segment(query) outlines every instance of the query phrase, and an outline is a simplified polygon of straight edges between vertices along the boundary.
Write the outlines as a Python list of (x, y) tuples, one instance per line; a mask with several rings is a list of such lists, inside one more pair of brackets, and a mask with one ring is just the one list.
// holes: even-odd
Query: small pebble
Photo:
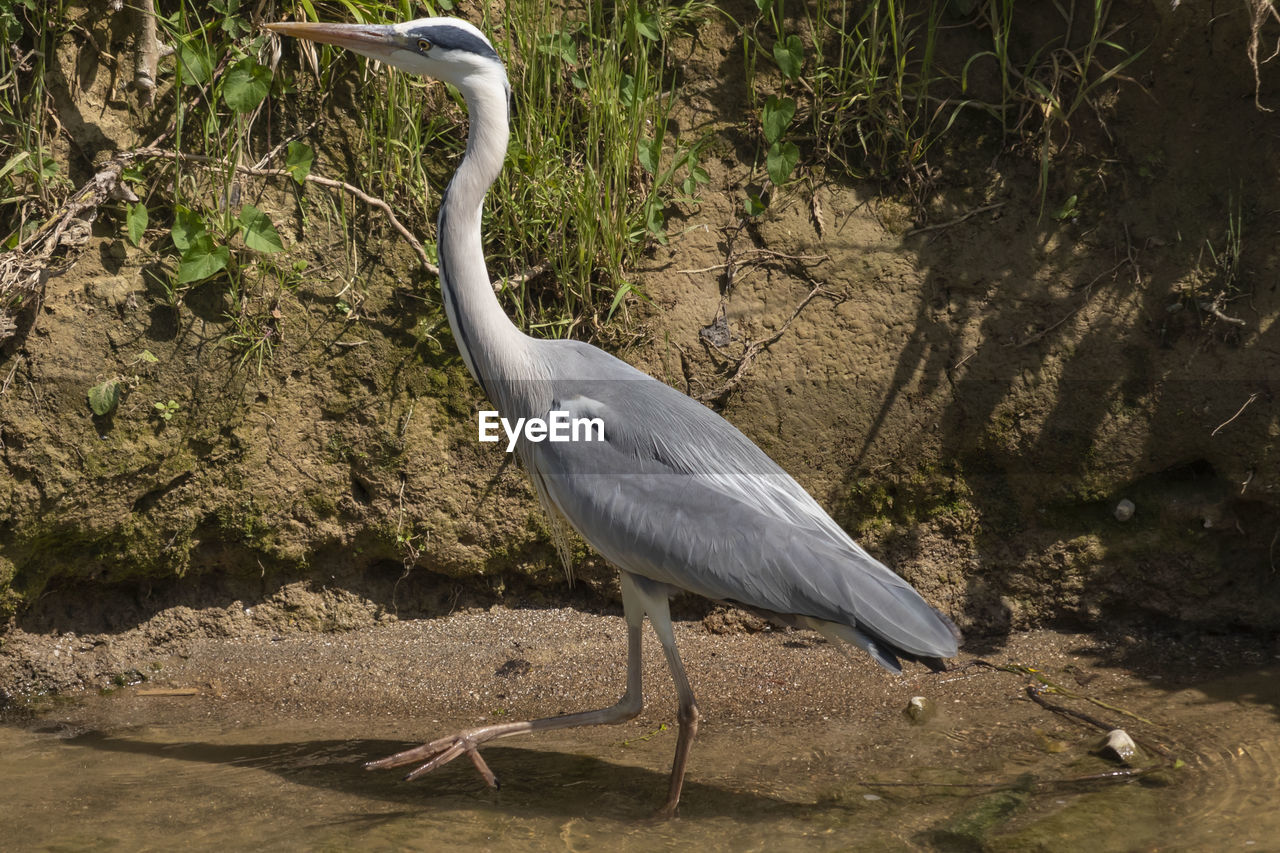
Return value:
[(1129, 734), (1121, 729), (1116, 729), (1109, 732), (1100, 744), (1095, 748), (1094, 752), (1104, 757), (1124, 763), (1128, 763), (1138, 755), (1138, 748)]
[(934, 703), (930, 700), (923, 696), (915, 696), (910, 699), (904, 712), (911, 721), (915, 723), (922, 723), (934, 715), (936, 708)]
[(1121, 522), (1127, 522), (1132, 518), (1136, 510), (1136, 506), (1132, 500), (1125, 498), (1118, 502), (1114, 510), (1114, 517)]

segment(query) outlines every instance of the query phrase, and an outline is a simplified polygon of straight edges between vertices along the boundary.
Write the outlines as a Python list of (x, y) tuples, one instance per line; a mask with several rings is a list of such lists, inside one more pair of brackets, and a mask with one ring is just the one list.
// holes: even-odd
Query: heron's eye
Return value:
[(417, 47), (421, 52), (426, 53), (430, 51), (433, 46), (432, 43), (425, 39), (417, 39)]

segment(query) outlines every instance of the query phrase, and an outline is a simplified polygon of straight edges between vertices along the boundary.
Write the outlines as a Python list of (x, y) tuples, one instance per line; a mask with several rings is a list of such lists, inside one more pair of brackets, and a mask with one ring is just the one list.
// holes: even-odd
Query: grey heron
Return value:
[(522, 436), (516, 450), (555, 529), (566, 522), (619, 570), (628, 641), (627, 683), (622, 698), (612, 707), (528, 721), (499, 723), (459, 732), (365, 765), (373, 769), (418, 764), (406, 778), (416, 778), (466, 753), (490, 786), (497, 781), (478, 748), (498, 738), (565, 727), (621, 723), (642, 711), (641, 640), (646, 615), (663, 648), (678, 696), (678, 735), (667, 797), (658, 814), (672, 817), (679, 802), (687, 760), (701, 718), (675, 642), (668, 596), (679, 589), (750, 608), (863, 649), (885, 669), (900, 673), (899, 657), (934, 665), (957, 652), (958, 631), (907, 583), (861, 548), (798, 483), (736, 428), (700, 403), (592, 345), (572, 340), (541, 340), (526, 336), (507, 317), (491, 286), (481, 239), (482, 200), (502, 168), (508, 141), (510, 88), (503, 63), (490, 41), (472, 24), (455, 18), (427, 18), (394, 25), (369, 25), (290, 22), (267, 25), (275, 33), (342, 46), (399, 69), (449, 82), (462, 94), (470, 119), (466, 149), (440, 203), (437, 225), (440, 288), (448, 319), (465, 365), (504, 418), (546, 418), (551, 411), (604, 420), (603, 441), (537, 442)]

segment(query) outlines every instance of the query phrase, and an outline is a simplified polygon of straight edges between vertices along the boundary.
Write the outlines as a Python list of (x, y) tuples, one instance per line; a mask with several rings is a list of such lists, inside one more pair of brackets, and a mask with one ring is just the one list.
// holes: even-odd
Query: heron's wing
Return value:
[[(735, 601), (765, 610), (847, 625), (917, 657), (947, 657), (955, 654), (955, 638), (948, 624), (908, 584), (860, 548), (791, 477), (727, 421), (679, 392), (611, 358), (612, 364), (593, 363), (590, 380), (555, 380), (552, 407), (574, 418), (600, 418), (604, 425), (604, 441), (546, 442), (522, 445), (522, 453), (558, 509), (594, 547), (625, 570), (717, 599)], [(562, 373), (574, 376), (571, 359)]]

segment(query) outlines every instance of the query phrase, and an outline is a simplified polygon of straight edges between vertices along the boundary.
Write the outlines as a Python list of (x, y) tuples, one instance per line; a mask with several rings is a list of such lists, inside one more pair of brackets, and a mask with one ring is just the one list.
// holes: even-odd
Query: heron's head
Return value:
[(393, 25), (340, 24), (303, 22), (285, 22), (265, 25), (267, 29), (280, 34), (343, 47), (407, 72), (431, 77), (461, 87), (477, 75), (487, 75), (502, 71), (502, 63), (495, 49), (481, 31), (467, 21), (455, 18), (439, 17), (421, 19)]

